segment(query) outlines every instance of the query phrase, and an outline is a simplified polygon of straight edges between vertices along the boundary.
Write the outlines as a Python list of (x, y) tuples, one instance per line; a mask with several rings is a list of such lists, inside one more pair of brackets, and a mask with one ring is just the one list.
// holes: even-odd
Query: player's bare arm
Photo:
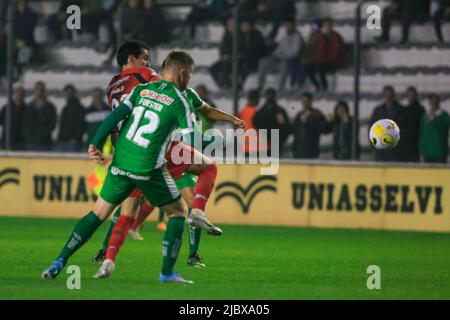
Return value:
[(246, 129), (246, 125), (245, 121), (244, 121), (239, 118), (216, 108), (214, 108), (210, 106), (206, 103), (204, 103), (203, 107), (198, 111), (202, 113), (202, 114), (208, 118), (208, 119), (216, 121), (224, 121), (232, 123), (235, 126), (240, 129)]

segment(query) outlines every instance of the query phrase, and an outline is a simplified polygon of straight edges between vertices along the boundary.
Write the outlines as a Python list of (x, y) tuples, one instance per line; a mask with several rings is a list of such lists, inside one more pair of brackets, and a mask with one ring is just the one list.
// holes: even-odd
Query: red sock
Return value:
[(121, 247), (124, 243), (128, 233), (128, 231), (133, 224), (135, 219), (131, 217), (124, 216), (120, 216), (116, 224), (113, 229), (110, 239), (108, 243), (108, 247), (106, 252), (105, 259), (110, 259), (115, 261), (117, 255)]
[(210, 164), (204, 169), (202, 171), (198, 176), (198, 180), (195, 189), (195, 197), (192, 208), (199, 209), (204, 211), (206, 206), (207, 201), (213, 190), (215, 182), (217, 175), (217, 166), (214, 164)]
[(154, 207), (149, 205), (148, 205), (146, 201), (143, 201), (140, 207), (138, 215), (135, 220), (134, 224), (132, 225), (131, 229), (135, 230), (141, 227), (142, 224), (145, 220), (150, 214), (153, 211)]

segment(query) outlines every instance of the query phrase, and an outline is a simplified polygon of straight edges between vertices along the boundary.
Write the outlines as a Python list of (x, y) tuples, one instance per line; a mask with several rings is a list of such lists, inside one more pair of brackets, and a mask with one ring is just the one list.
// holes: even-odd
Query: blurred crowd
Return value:
[[(280, 21), (284, 29), (281, 38), (277, 43), (271, 42), (263, 36), (262, 32), (255, 27), (255, 20), (244, 18), (240, 24), (238, 49), (239, 77), (239, 86), (243, 88), (246, 78), (253, 73), (258, 73), (258, 90), (264, 89), (267, 73), (274, 70), (278, 75), (278, 90), (283, 90), (287, 87), (291, 89), (299, 89), (304, 85), (306, 80), (310, 80), (316, 91), (328, 91), (329, 87), (326, 76), (344, 67), (346, 63), (346, 48), (342, 36), (333, 29), (333, 20), (329, 18), (312, 21), (311, 26), (311, 33), (306, 41), (296, 27), (296, 20), (291, 16)], [(229, 20), (220, 45), (220, 59), (209, 70), (218, 87), (228, 90), (231, 86), (232, 54), (232, 37), (234, 24), (233, 20)]]
[[(47, 98), (45, 83), (37, 82), (34, 87), (33, 97), (29, 101), (25, 101), (26, 92), (22, 86), (14, 89), (11, 120), (12, 121), (11, 146), (13, 150), (75, 152), (84, 151), (97, 128), (109, 113), (110, 109), (105, 100), (105, 92), (98, 87), (92, 91), (90, 106), (85, 106), (79, 99), (76, 88), (70, 83), (63, 88), (65, 103), (58, 117), (54, 104)], [(322, 135), (332, 134), (332, 155), (335, 160), (352, 160), (353, 121), (348, 103), (344, 101), (337, 101), (332, 112), (325, 115), (314, 103), (314, 95), (308, 92), (302, 94), (299, 101), (301, 109), (293, 118), (289, 117), (286, 106), (279, 105), (277, 97), (277, 90), (273, 88), (266, 88), (261, 99), (259, 90), (250, 90), (247, 95), (247, 102), (240, 110), (238, 116), (246, 122), (248, 129), (279, 129), (279, 146), (283, 156), (289, 155), (298, 159), (316, 159), (320, 157), (321, 149), (320, 141)], [(426, 106), (422, 105), (416, 88), (410, 87), (405, 91), (406, 105), (401, 105), (396, 96), (395, 89), (391, 86), (385, 86), (382, 92), (382, 102), (374, 108), (368, 126), (380, 119), (388, 118), (396, 121), (401, 129), (401, 140), (394, 150), (381, 151), (375, 150), (375, 161), (424, 162), (446, 163), (448, 158), (448, 143), (450, 124), (450, 115), (440, 107), (440, 97), (434, 93), (426, 98)], [(260, 151), (270, 151), (270, 141), (265, 142), (246, 138), (243, 146), (245, 153), (250, 154)], [(200, 85), (195, 88), (201, 98), (212, 106), (216, 107), (205, 85)], [(214, 123), (198, 115), (198, 120), (202, 121), (202, 131), (214, 128)], [(0, 125), (4, 127), (6, 106), (2, 107), (0, 115)], [(4, 134), (1, 145), (4, 146)], [(356, 154), (360, 153), (359, 145)]]
[[(352, 119), (347, 101), (337, 101), (333, 112), (325, 115), (315, 105), (313, 92), (306, 92), (304, 85), (309, 82), (316, 92), (332, 90), (329, 76), (347, 66), (350, 60), (348, 47), (335, 29), (333, 18), (311, 19), (309, 37), (304, 37), (297, 25), (295, 0), (243, 0), (239, 21), (238, 62), (239, 66), (238, 85), (242, 90), (250, 74), (257, 74), (257, 86), (248, 93), (247, 103), (240, 111), (240, 116), (246, 121), (249, 128), (262, 129), (279, 129), (282, 152), (298, 159), (314, 159), (320, 156), (320, 139), (322, 135), (332, 134), (332, 152), (334, 159), (349, 160), (354, 151), (358, 154), (361, 150), (352, 150)], [(235, 0), (205, 0), (192, 7), (183, 21), (172, 22), (155, 0), (62, 0), (54, 13), (43, 17), (38, 15), (27, 0), (1, 0), (0, 5), (0, 78), (6, 74), (6, 38), (12, 27), (14, 34), (16, 77), (20, 76), (23, 68), (39, 59), (39, 46), (36, 42), (35, 31), (38, 22), (46, 26), (48, 37), (46, 45), (64, 40), (76, 41), (83, 37), (91, 39), (99, 51), (111, 53), (104, 63), (112, 64), (118, 39), (137, 39), (147, 43), (150, 48), (173, 40), (175, 30), (181, 30), (181, 39), (198, 39), (198, 26), (210, 21), (222, 23), (224, 31), (220, 45), (220, 59), (208, 68), (218, 87), (225, 90), (231, 88), (232, 49), (234, 26), (233, 7)], [(61, 113), (57, 113), (54, 104), (48, 99), (44, 81), (34, 85), (34, 98), (25, 102), (26, 91), (21, 87), (14, 88), (12, 116), (12, 149), (19, 150), (77, 152), (83, 150), (98, 125), (109, 112), (103, 90), (99, 88), (93, 90), (89, 108), (82, 104), (75, 87), (69, 84), (64, 87), (65, 105)], [(425, 107), (420, 104), (418, 91), (412, 87), (405, 92), (407, 104), (403, 105), (397, 100), (394, 88), (387, 85), (382, 91), (383, 102), (375, 108), (368, 125), (381, 118), (391, 118), (401, 127), (401, 140), (395, 151), (376, 151), (376, 161), (446, 162), (448, 157), (449, 114), (440, 107), (440, 98), (437, 94), (427, 97)], [(431, 13), (430, 0), (391, 0), (382, 13), (382, 33), (378, 41), (390, 41), (392, 21), (399, 21), (402, 26), (402, 43), (408, 43), (411, 24), (428, 20), (432, 21), (439, 41), (444, 42), (441, 27), (443, 21), (450, 18), (450, 0), (439, 0), (437, 10)], [(277, 93), (287, 89), (303, 93), (298, 103), (303, 109), (292, 118), (288, 116), (286, 107), (278, 104)], [(71, 4), (81, 7), (82, 29), (74, 33), (66, 28), (66, 8)], [(260, 148), (270, 149), (270, 140), (265, 146), (248, 140), (244, 147), (248, 154)], [(276, 88), (267, 87), (266, 80), (269, 73), (277, 74)], [(205, 86), (198, 86), (197, 90), (203, 99), (213, 105)], [(14, 2), (13, 27), (8, 20), (6, 7)], [(0, 124), (4, 127), (5, 111), (3, 107), (0, 116)], [(214, 124), (201, 118), (205, 130)], [(262, 30), (261, 26), (266, 26), (269, 30)], [(264, 98), (260, 106), (260, 94)], [(100, 36), (105, 31), (107, 36)]]
[(432, 21), (437, 39), (440, 43), (444, 43), (444, 40), (442, 32), (442, 22), (445, 20), (450, 20), (450, 0), (438, 0), (436, 10), (432, 11), (432, 0), (390, 0), (389, 5), (384, 8), (382, 15), (382, 34), (376, 40), (383, 42), (387, 42), (390, 41), (390, 37), (392, 22), (395, 21), (400, 22), (401, 26), (401, 43), (406, 44), (410, 41), (409, 37), (410, 33), (410, 28), (413, 23), (421, 23), (429, 21)]
[[(260, 106), (260, 95), (258, 90), (253, 90), (248, 93), (247, 103), (241, 110), (239, 116), (246, 121), (248, 128), (259, 129), (279, 129), (280, 143), (280, 149), (288, 152), (296, 159), (317, 159), (320, 155), (320, 137), (325, 134), (332, 134), (332, 152), (334, 160), (352, 160), (353, 122), (347, 102), (343, 101), (336, 101), (333, 112), (325, 114), (314, 106), (313, 94), (307, 92), (303, 93), (299, 101), (302, 109), (290, 120), (287, 114), (286, 107), (278, 104), (275, 89), (269, 88), (264, 91), (264, 101)], [(400, 104), (396, 97), (395, 91), (392, 86), (385, 86), (382, 93), (382, 103), (374, 108), (368, 124), (368, 128), (378, 120), (387, 118), (396, 121), (401, 131), (401, 138), (397, 147), (393, 150), (375, 150), (375, 161), (420, 162), (446, 163), (448, 159), (448, 144), (450, 124), (450, 115), (440, 107), (440, 96), (432, 94), (426, 98), (427, 103), (426, 107), (422, 107), (416, 87), (409, 87), (406, 91), (406, 105)], [(265, 145), (247, 138), (244, 148), (248, 154), (257, 152), (259, 148), (270, 149), (270, 142)], [(360, 155), (360, 148), (358, 144), (355, 154)], [(290, 135), (292, 143), (288, 143)]]

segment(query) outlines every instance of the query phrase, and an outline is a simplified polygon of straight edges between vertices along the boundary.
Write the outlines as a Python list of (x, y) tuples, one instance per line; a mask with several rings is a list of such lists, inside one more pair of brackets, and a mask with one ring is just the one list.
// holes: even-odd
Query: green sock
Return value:
[(201, 236), (201, 228), (189, 226), (189, 254), (192, 255), (197, 254), (198, 252), (199, 245)]
[(104, 238), (101, 250), (106, 251), (107, 249), (110, 237), (111, 237), (112, 231), (120, 215), (121, 209), (120, 205), (116, 210), (109, 225), (106, 233)]
[(163, 222), (164, 220), (164, 214), (163, 210), (160, 209), (159, 214), (158, 223)]
[[(189, 254), (192, 255), (197, 254), (198, 252), (199, 245), (201, 236), (201, 228), (193, 227), (189, 226), (188, 228), (189, 234)], [(189, 214), (191, 210), (192, 209), (189, 209)]]
[(163, 244), (163, 263), (161, 273), (164, 275), (171, 275), (176, 261), (182, 241), (182, 235), (184, 230), (185, 218), (183, 217), (174, 217), (169, 219), (167, 225), (167, 229), (164, 235)]
[(90, 212), (81, 219), (74, 228), (70, 236), (57, 259), (63, 258), (65, 264), (70, 256), (74, 254), (84, 243), (88, 241), (91, 236), (102, 223), (103, 221), (96, 216), (91, 210)]

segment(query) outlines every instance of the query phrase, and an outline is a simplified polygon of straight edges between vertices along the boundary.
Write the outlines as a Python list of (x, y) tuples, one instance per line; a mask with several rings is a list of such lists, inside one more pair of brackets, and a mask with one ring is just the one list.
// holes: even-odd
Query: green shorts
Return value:
[(181, 177), (180, 179), (174, 180), (175, 183), (179, 191), (187, 187), (195, 187), (197, 180), (197, 176), (193, 174), (189, 173), (184, 173)]
[(176, 201), (180, 199), (181, 195), (168, 171), (166, 167), (155, 170), (146, 175), (138, 175), (118, 168), (114, 166), (110, 166), (102, 189), (100, 193), (101, 198), (114, 205), (118, 205), (124, 201), (135, 187), (139, 188), (146, 198), (155, 206), (160, 207)]

